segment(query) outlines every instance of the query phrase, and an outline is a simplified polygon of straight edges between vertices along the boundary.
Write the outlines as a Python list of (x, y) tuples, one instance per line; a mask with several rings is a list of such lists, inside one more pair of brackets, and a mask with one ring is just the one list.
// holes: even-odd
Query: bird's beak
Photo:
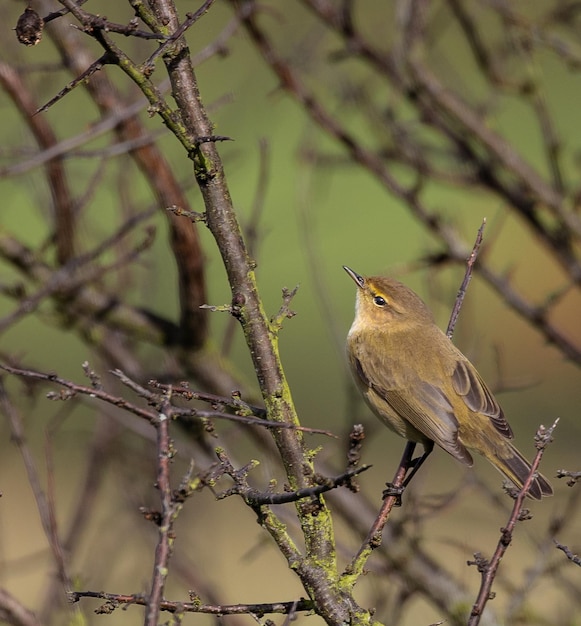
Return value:
[(343, 268), (349, 275), (354, 281), (359, 288), (363, 288), (365, 283), (365, 279), (347, 266), (343, 266)]

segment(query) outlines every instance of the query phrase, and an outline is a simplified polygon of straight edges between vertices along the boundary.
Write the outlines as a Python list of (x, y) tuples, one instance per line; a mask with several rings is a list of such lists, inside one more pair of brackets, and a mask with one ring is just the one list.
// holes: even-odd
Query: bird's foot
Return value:
[(384, 500), (390, 497), (395, 497), (394, 506), (398, 507), (402, 505), (402, 495), (405, 489), (405, 486), (397, 486), (392, 483), (386, 483), (386, 488), (383, 492), (382, 497)]

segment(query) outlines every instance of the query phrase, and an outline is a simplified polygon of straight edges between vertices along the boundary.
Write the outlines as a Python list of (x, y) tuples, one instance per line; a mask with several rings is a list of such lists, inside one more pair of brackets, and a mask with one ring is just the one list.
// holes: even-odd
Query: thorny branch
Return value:
[(581, 559), (578, 555), (573, 553), (567, 546), (562, 544), (556, 540), (554, 540), (555, 545), (559, 550), (563, 551), (567, 558), (575, 564), (581, 567)]
[[(174, 602), (163, 599), (160, 603), (160, 609), (165, 612), (176, 613), (198, 613), (216, 615), (252, 615), (258, 618), (268, 614), (293, 614), (297, 612), (312, 611), (312, 602), (304, 599), (294, 601), (255, 604), (211, 605), (203, 603), (197, 599), (188, 602)], [(117, 608), (132, 605), (145, 605), (146, 600), (143, 596), (112, 594), (101, 592), (84, 591), (80, 592), (75, 591), (68, 594), (72, 602), (77, 602), (84, 597), (105, 599), (106, 603), (96, 610), (97, 613), (110, 614)]]
[[(414, 525), (422, 516), (392, 520), (383, 532), (391, 538), (387, 546), (378, 546), (386, 519), (376, 518), (371, 535), (342, 578), (323, 578), (335, 565), (334, 536), (325, 502), (320, 496), (324, 489), (348, 483), (359, 470), (361, 432), (352, 433), (347, 471), (330, 479), (316, 472), (300, 436), (303, 432), (331, 433), (299, 426), (277, 353), (276, 335), (283, 320), (293, 315), (289, 305), (294, 292), (284, 292), (282, 309), (269, 320), (262, 309), (254, 278), (254, 246), (245, 246), (229, 197), (215, 143), (229, 138), (215, 134), (203, 108), (183, 37), (214, 2), (209, 0), (180, 22), (171, 1), (130, 2), (149, 31), (138, 29), (138, 18), (121, 25), (80, 9), (87, 1), (63, 0), (64, 9), (47, 15), (51, 3), (37, 0), (65, 65), (76, 76), (49, 104), (53, 104), (82, 82), (104, 116), (109, 116), (119, 137), (118, 149), (128, 150), (151, 183), (160, 208), (177, 207), (169, 216), (171, 249), (178, 266), (181, 313), (179, 325), (106, 296), (97, 284), (90, 286), (69, 262), (77, 252), (77, 214), (71, 214), (72, 202), (47, 167), (47, 175), (56, 206), (54, 230), (59, 251), (57, 268), (44, 262), (44, 256), (3, 233), (0, 237), (0, 253), (38, 286), (37, 292), (23, 297), (21, 285), (0, 285), (2, 293), (24, 304), (3, 321), (7, 329), (45, 300), (67, 297), (67, 323), (73, 320), (86, 330), (99, 319), (113, 342), (93, 341), (110, 360), (115, 355), (133, 363), (140, 376), (115, 375), (150, 405), (145, 409), (107, 392), (85, 367), (91, 385), (82, 386), (51, 375), (6, 365), (5, 371), (64, 387), (50, 399), (90, 396), (133, 413), (155, 428), (161, 510), (150, 515), (159, 527), (155, 567), (148, 597), (83, 592), (70, 596), (75, 601), (84, 596), (105, 598), (104, 613), (126, 603), (148, 605), (147, 623), (157, 623), (159, 610), (169, 610), (180, 620), (182, 612), (197, 610), (217, 615), (284, 613), (292, 619), (298, 611), (315, 611), (331, 623), (372, 619), (347, 597), (366, 563), (369, 548), (381, 547), (382, 563), (412, 593), (419, 591), (455, 624), (460, 623), (451, 605), (462, 596), (463, 586), (415, 545), (411, 555), (393, 556), (408, 539), (402, 529), (406, 519)], [(234, 2), (236, 16), (199, 58), (227, 52), (231, 36), (242, 22), (283, 86), (302, 105), (307, 115), (340, 143), (351, 158), (372, 173), (442, 243), (441, 262), (463, 263), (469, 251), (453, 222), (430, 206), (425, 192), (430, 180), (461, 185), (477, 185), (520, 218), (568, 275), (568, 284), (539, 304), (525, 298), (509, 277), (481, 260), (474, 266), (478, 239), (465, 278), (466, 285), (474, 269), (507, 303), (571, 359), (581, 364), (580, 348), (551, 317), (557, 303), (581, 281), (581, 268), (576, 252), (580, 230), (578, 191), (567, 178), (567, 162), (547, 102), (533, 71), (516, 77), (499, 49), (494, 49), (469, 5), (455, 0), (449, 4), (485, 81), (528, 98), (538, 122), (551, 181), (545, 181), (487, 120), (491, 107), (464, 98), (454, 82), (450, 88), (427, 61), (425, 50), (435, 34), (423, 1), (398, 14), (400, 31), (391, 50), (379, 49), (367, 40), (354, 2), (333, 3), (326, 0), (303, 0), (303, 4), (333, 33), (341, 48), (329, 56), (337, 69), (352, 57), (373, 71), (419, 117), (409, 126), (390, 102), (381, 112), (365, 99), (365, 85), (358, 85), (358, 103), (375, 125), (373, 143), (349, 127), (347, 116), (335, 117), (309, 81), (277, 47), (283, 40), (269, 37), (269, 26), (260, 23), (262, 6), (252, 1)], [(162, 597), (173, 545), (171, 527), (185, 497), (197, 487), (196, 478), (186, 473), (178, 490), (170, 490), (170, 463), (173, 452), (167, 418), (225, 419), (272, 428), (291, 481), (288, 492), (256, 491), (245, 481), (247, 468), (225, 472), (236, 482), (232, 490), (257, 509), (259, 523), (268, 530), (313, 599), (252, 605), (167, 601)], [(206, 361), (203, 259), (193, 222), (207, 223), (217, 240), (232, 286), (232, 303), (223, 308), (243, 324), (267, 408), (242, 400), (229, 376)], [(126, 105), (104, 75), (115, 65), (123, 70), (147, 96), (152, 114), (158, 113), (188, 152), (204, 199), (206, 212), (191, 211), (179, 185), (150, 134), (133, 115), (116, 116)], [(543, 46), (575, 67), (581, 57), (563, 33), (575, 9), (567, 5), (546, 15), (540, 27), (510, 7), (495, 3), (487, 8), (500, 17), (526, 68), (535, 70), (535, 46)], [(179, 380), (195, 370), (208, 392), (192, 391), (181, 385), (152, 382), (155, 394), (138, 383), (153, 376), (131, 355), (131, 340), (144, 338), (166, 348)], [(363, 536), (370, 523), (362, 529), (364, 494), (356, 502), (340, 500), (351, 493), (336, 489), (337, 513)], [(41, 115), (29, 124), (46, 153), (35, 162), (54, 164), (65, 148), (39, 126)], [(110, 34), (138, 37), (157, 46), (144, 62), (135, 61)], [(290, 506), (274, 515), (271, 505), (298, 501), (298, 519), (307, 542), (304, 553), (289, 530), (297, 520), (285, 515)], [(151, 79), (159, 58), (165, 62), (180, 115), (164, 96), (166, 88)], [(94, 281), (132, 261), (141, 247), (85, 275)], [(210, 403), (211, 410), (177, 408), (169, 400), (175, 396)], [(89, 35), (105, 50), (96, 62), (78, 38)], [(36, 160), (28, 158), (3, 169), (3, 173), (22, 171)], [(440, 137), (437, 147), (417, 132), (419, 125)], [(412, 174), (412, 183), (402, 183), (395, 172), (400, 164)], [(484, 578), (492, 565), (482, 557), (477, 560)], [(570, 560), (578, 564), (572, 550), (556, 542)], [(25, 84), (16, 85), (12, 70), (13, 94), (24, 93)], [(72, 33), (67, 23), (76, 18), (82, 27)], [(379, 128), (397, 141), (384, 145)], [(402, 612), (408, 591), (393, 605)], [(92, 264), (79, 255), (80, 270)], [(343, 597), (332, 596), (341, 582)], [(572, 483), (579, 473), (567, 472)], [(31, 618), (21, 611), (24, 624)], [(397, 472), (394, 484), (404, 480)], [(122, 328), (124, 341), (116, 342)]]
[(467, 260), (465, 275), (456, 298), (446, 332), (447, 337), (451, 340), (460, 311), (467, 291), (468, 285), (472, 277), (474, 266), (477, 260), (478, 254), (483, 238), (483, 233), (486, 222), (485, 218), (478, 230), (476, 239), (471, 253)]
[(247, 504), (253, 508), (258, 509), (262, 506), (269, 505), (285, 504), (308, 498), (316, 501), (316, 497), (337, 487), (350, 484), (352, 478), (368, 470), (372, 466), (366, 465), (352, 469), (336, 477), (315, 476), (315, 480), (319, 484), (315, 487), (311, 487), (283, 493), (261, 492), (249, 485), (247, 479), (249, 471), (254, 468), (255, 464), (251, 464), (239, 470), (235, 470), (228, 458), (223, 451), (217, 451), (223, 471), (234, 480), (234, 486), (218, 495), (218, 500), (234, 495), (240, 495)]
[[(29, 379), (54, 383), (59, 385), (68, 391), (54, 392), (48, 392), (46, 397), (52, 400), (69, 400), (78, 394), (98, 399), (129, 412), (150, 422), (155, 424), (157, 419), (154, 413), (133, 404), (119, 396), (115, 396), (100, 388), (84, 386), (65, 379), (53, 373), (46, 373), (15, 367), (0, 363), (0, 369), (14, 375)], [(335, 438), (334, 434), (328, 430), (305, 427), (286, 423), (272, 423), (261, 417), (254, 417), (245, 414), (241, 415), (228, 413), (217, 410), (206, 411), (198, 409), (186, 409), (178, 407), (172, 407), (171, 413), (172, 419), (218, 419), (260, 426), (268, 429), (287, 428), (311, 434), (320, 434)], [(197, 393), (187, 389), (185, 395), (182, 388), (156, 384), (156, 386), (171, 396), (174, 389), (177, 395), (200, 399), (213, 404), (219, 404), (236, 409), (249, 406), (241, 401), (211, 394)], [(160, 411), (165, 404), (164, 397), (146, 390), (119, 370), (110, 372), (126, 385), (148, 401), (148, 404), (158, 407)], [(84, 364), (85, 371), (88, 364)]]
[(556, 474), (558, 478), (564, 478), (564, 477), (568, 478), (567, 485), (570, 487), (572, 487), (580, 481), (581, 481), (581, 472), (574, 472), (566, 470), (558, 469)]
[(558, 418), (550, 428), (540, 427), (537, 432), (536, 439), (537, 452), (533, 460), (529, 474), (517, 496), (507, 525), (501, 529), (501, 536), (494, 554), (489, 562), (481, 557), (477, 557), (476, 562), (468, 562), (469, 565), (476, 564), (482, 576), (481, 586), (476, 600), (472, 608), (468, 622), (468, 626), (477, 626), (480, 622), (485, 607), (491, 596), (491, 588), (499, 567), (501, 560), (512, 541), (513, 533), (517, 522), (530, 518), (530, 514), (523, 506), (528, 490), (532, 484), (539, 467), (540, 462), (547, 445), (551, 443), (554, 430), (559, 422)]

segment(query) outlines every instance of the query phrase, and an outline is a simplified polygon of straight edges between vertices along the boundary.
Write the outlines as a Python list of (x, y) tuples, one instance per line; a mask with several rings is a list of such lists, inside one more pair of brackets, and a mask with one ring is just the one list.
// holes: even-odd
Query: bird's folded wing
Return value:
[(458, 438), (458, 423), (453, 411), (451, 403), (440, 389), (426, 382), (420, 382), (412, 388), (382, 389), (372, 384), (372, 389), (385, 400), (396, 413), (411, 424), (415, 428), (460, 461), (469, 466), (473, 465), (473, 460), (470, 454)]
[(453, 373), (452, 380), (455, 391), (461, 396), (464, 402), (471, 411), (488, 416), (498, 432), (509, 439), (513, 439), (513, 433), (511, 428), (504, 416), (503, 411), (482, 379), (474, 367), (466, 360), (459, 360)]

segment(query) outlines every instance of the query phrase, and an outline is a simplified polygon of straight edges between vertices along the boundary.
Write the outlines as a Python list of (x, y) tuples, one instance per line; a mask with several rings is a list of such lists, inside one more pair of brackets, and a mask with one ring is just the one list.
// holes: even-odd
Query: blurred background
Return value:
[[(377, 423), (355, 393), (345, 365), (344, 340), (353, 316), (355, 289), (342, 264), (362, 274), (391, 274), (420, 293), (445, 329), (478, 228), (487, 218), (480, 263), (470, 286), (453, 339), (494, 389), (513, 428), (518, 449), (532, 459), (536, 428), (561, 419), (541, 468), (555, 488), (555, 498), (530, 505), (535, 517), (521, 525), (500, 572), (489, 624), (574, 624), (580, 617), (580, 572), (552, 544), (553, 535), (577, 551), (581, 545), (577, 491), (555, 477), (557, 469), (579, 471), (581, 338), (579, 276), (579, 117), (581, 48), (575, 2), (436, 2), (430, 3), (262, 2), (254, 15), (278, 58), (298, 77), (290, 86), (272, 68), (241, 14), (244, 4), (218, 0), (186, 35), (205, 104), (218, 134), (233, 139), (219, 144), (233, 201), (257, 262), (258, 286), (269, 315), (280, 309), (282, 288), (300, 286), (280, 336), (281, 356), (303, 426), (333, 430), (340, 440), (310, 436), (321, 461), (340, 472), (345, 465), (346, 436), (354, 422), (366, 425), (362, 460), (374, 467), (358, 479), (363, 493), (345, 501), (339, 493), (328, 496), (333, 507), (380, 506), (382, 488), (394, 472), (405, 443)], [(67, 289), (41, 294), (60, 264), (55, 243), (55, 201), (47, 181), (46, 159), (11, 83), (15, 73), (37, 108), (53, 98), (78, 72), (68, 71), (58, 29), (68, 30), (91, 63), (103, 53), (94, 41), (74, 28), (71, 15), (51, 21), (38, 46), (22, 47), (11, 30), (27, 3), (12, 1), (2, 7), (2, 117), (0, 237), (0, 351), (3, 362), (87, 383), (80, 365), (86, 360), (120, 396), (129, 393), (106, 373), (119, 364), (102, 345), (103, 331), (67, 309)], [(136, 594), (148, 588), (155, 531), (139, 514), (139, 506), (155, 506), (153, 433), (137, 420), (91, 401), (54, 402), (16, 377), (3, 375), (3, 384), (17, 410), (44, 489), (54, 505), (58, 531), (71, 539), (70, 570), (79, 588)], [(40, 115), (52, 129), (73, 203), (77, 253), (93, 250), (136, 215), (141, 221), (94, 260), (104, 267), (135, 248), (131, 260), (96, 277), (97, 288), (176, 325), (180, 318), (178, 274), (166, 210), (128, 145), (112, 130), (94, 131), (103, 120), (112, 119), (82, 85)], [(473, 599), (480, 583), (476, 568), (465, 566), (476, 550), (491, 555), (511, 502), (502, 494), (501, 477), (480, 458), (469, 471), (438, 449), (415, 481), (387, 536), (404, 538), (395, 562), (373, 557), (359, 591), (363, 605), (376, 604), (378, 620), (391, 624), (428, 624), (463, 613), (471, 604), (441, 597), (410, 568), (414, 549), (435, 563)], [(185, 591), (220, 590), (219, 603), (287, 601), (305, 593), (239, 498), (219, 501), (207, 489), (191, 501), (178, 521), (175, 568), (166, 597), (186, 600)], [(0, 584), (47, 623), (65, 623), (67, 608), (57, 603), (54, 563), (9, 419), (0, 426)], [(205, 210), (184, 150), (117, 67), (101, 69), (120, 97), (111, 111), (133, 106), (148, 143), (156, 144), (194, 212)], [(226, 313), (209, 312), (206, 345), (246, 398), (256, 401), (259, 391), (242, 333)], [(178, 349), (114, 326), (109, 328), (144, 379), (189, 380), (193, 390), (205, 388), (183, 365)], [(203, 223), (198, 223), (207, 305), (229, 304), (230, 290), (218, 251)], [(256, 454), (256, 441), (231, 425), (218, 423), (218, 445), (229, 445), (242, 465)], [(201, 470), (210, 463), (187, 433), (176, 434), (176, 481), (193, 455)], [(345, 513), (336, 520), (341, 557), (347, 561), (361, 541)], [(128, 2), (104, 2), (84, 7), (125, 25), (134, 16)], [(91, 612), (101, 602), (84, 600), (80, 607), (88, 623), (109, 619), (138, 624), (139, 609), (97, 618)], [(156, 42), (119, 38), (119, 45), (138, 63), (155, 51)], [(18, 241), (47, 269), (45, 281), (22, 268), (27, 255), (10, 253), (9, 241)], [(30, 2), (43, 17), (60, 7), (57, 2)], [(163, 63), (158, 59), (153, 80), (167, 93)], [(278, 470), (264, 460), (256, 475), (265, 482)], [(188, 615), (186, 623), (211, 623), (217, 618)], [(323, 122), (301, 88), (335, 125)], [(337, 127), (354, 140), (359, 150), (351, 149)], [(177, 1), (181, 14), (199, 8)], [(250, 618), (232, 617), (222, 621), (251, 623)], [(156, 230), (151, 243), (145, 229)]]

